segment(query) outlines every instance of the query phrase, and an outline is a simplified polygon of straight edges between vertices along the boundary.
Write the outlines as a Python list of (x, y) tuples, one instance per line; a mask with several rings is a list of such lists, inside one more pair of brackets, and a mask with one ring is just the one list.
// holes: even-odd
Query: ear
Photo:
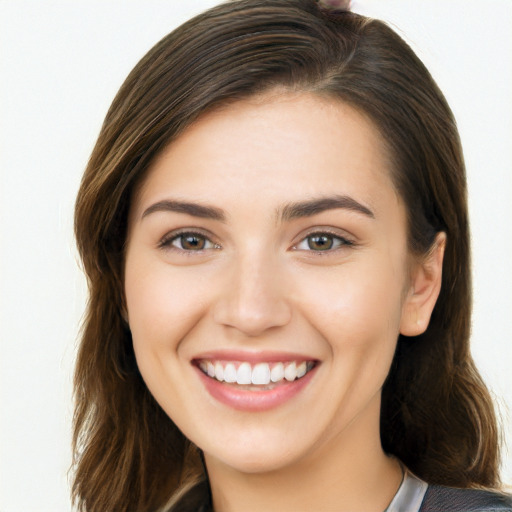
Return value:
[(446, 235), (443, 231), (437, 234), (436, 239), (429, 253), (423, 258), (413, 264), (409, 286), (405, 300), (402, 309), (402, 314), (400, 326), (400, 334), (407, 336), (416, 336), (425, 332), (430, 322), (430, 318), (441, 289), (443, 260), (446, 243)]

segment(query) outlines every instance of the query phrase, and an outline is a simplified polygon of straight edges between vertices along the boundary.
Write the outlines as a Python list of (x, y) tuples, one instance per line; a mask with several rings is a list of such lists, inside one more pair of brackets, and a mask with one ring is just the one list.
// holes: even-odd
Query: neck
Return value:
[(205, 454), (215, 512), (254, 512), (264, 510), (270, 511), (277, 510), (281, 512), (311, 510), (329, 510), (357, 512), (383, 512), (399, 488), (402, 478), (402, 472), (398, 461), (386, 455), (381, 448), (378, 415), (370, 426), (365, 422), (356, 421), (341, 433), (311, 451), (294, 464), (268, 472), (248, 473), (238, 471)]

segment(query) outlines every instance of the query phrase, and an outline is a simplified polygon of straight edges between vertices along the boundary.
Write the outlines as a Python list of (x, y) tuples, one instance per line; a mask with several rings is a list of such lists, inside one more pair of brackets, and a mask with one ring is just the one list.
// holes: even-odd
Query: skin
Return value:
[[(392, 184), (385, 145), (372, 123), (348, 105), (305, 93), (273, 93), (245, 100), (204, 115), (161, 154), (136, 193), (130, 212), (125, 271), (125, 290), (128, 318), (139, 368), (151, 393), (184, 434), (204, 451), (216, 511), (296, 510), (381, 511), (388, 505), (401, 482), (399, 463), (382, 452), (379, 430), (381, 388), (388, 373), (400, 331), (412, 337), (426, 328), (440, 288), (444, 238), (441, 234), (433, 251), (419, 262), (408, 253), (405, 209)], [(199, 354), (218, 349), (255, 353), (278, 351), (303, 354), (319, 362), (311, 380), (301, 392), (280, 406), (261, 412), (238, 411), (214, 399), (204, 387), (191, 361)], [(334, 208), (298, 218), (281, 218), (287, 204), (334, 196), (348, 196), (370, 211), (372, 215), (349, 208)], [(198, 217), (189, 213), (148, 208), (163, 200), (184, 201), (222, 210), (224, 220)], [(181, 230), (198, 232), (202, 250), (190, 249), (176, 233)], [(311, 234), (325, 232), (333, 248), (318, 251)]]

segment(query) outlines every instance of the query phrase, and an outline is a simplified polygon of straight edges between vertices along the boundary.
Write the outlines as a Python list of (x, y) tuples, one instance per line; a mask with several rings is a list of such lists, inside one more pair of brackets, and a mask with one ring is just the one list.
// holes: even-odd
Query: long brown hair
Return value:
[(135, 67), (112, 102), (83, 178), (76, 203), (75, 226), (77, 243), (88, 280), (90, 294), (75, 374), (74, 497), (82, 511), (155, 511), (203, 470), (196, 451), (154, 400), (142, 380), (135, 361), (130, 332), (123, 318), (123, 267), (127, 214), (133, 191), (158, 153), (203, 113), (225, 103), (235, 101), (277, 87), (310, 92), (350, 104), (370, 117), (383, 135), (392, 158), (393, 181), (407, 209), (410, 251), (418, 255), (427, 254), (440, 230), (447, 234), (442, 289), (427, 332), (415, 338), (399, 337), (396, 354), (382, 394), (381, 435), (383, 450), (398, 457), (416, 474), (429, 482), (462, 487), (498, 485), (498, 432), (491, 398), (473, 363), (468, 349), (471, 307), (470, 258), (465, 172), (461, 146), (452, 113), (431, 75), (405, 42), (385, 24), (344, 10), (326, 9), (313, 0), (238, 0), (222, 4), (189, 21), (160, 41)]

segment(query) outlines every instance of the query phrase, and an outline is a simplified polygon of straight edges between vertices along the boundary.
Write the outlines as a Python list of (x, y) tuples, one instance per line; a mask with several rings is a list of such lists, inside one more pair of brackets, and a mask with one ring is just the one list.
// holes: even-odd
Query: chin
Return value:
[(237, 472), (249, 474), (263, 474), (281, 470), (292, 464), (297, 458), (291, 453), (262, 453), (262, 450), (239, 451), (235, 453), (235, 448), (228, 454), (219, 454), (219, 456), (211, 455), (204, 453), (207, 463), (213, 458), (222, 464), (229, 467)]
[(200, 440), (196, 444), (203, 449), (206, 462), (226, 466), (242, 473), (252, 474), (273, 472), (284, 468), (302, 458), (307, 450), (307, 440), (302, 432), (298, 432), (299, 437), (292, 435), (283, 436), (283, 430), (279, 428), (261, 429), (256, 430), (254, 427), (249, 431), (239, 428), (240, 436), (231, 436), (221, 439), (222, 436), (209, 440), (202, 438), (206, 442), (201, 446)]

